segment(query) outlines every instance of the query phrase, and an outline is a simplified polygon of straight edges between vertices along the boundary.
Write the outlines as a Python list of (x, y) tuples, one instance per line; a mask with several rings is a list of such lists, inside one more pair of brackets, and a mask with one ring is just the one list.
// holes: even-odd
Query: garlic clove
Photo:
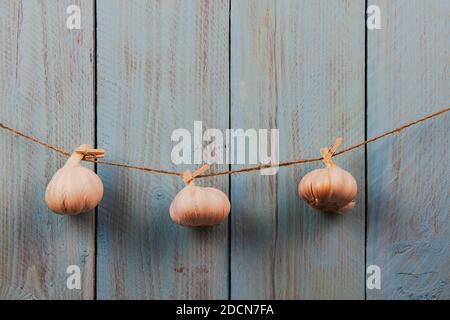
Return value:
[(337, 147), (341, 144), (342, 139), (338, 138), (335, 143), (330, 149), (322, 148), (321, 152), (326, 168), (318, 169), (312, 171), (306, 174), (301, 180), (298, 185), (298, 195), (313, 208), (323, 211), (334, 211), (340, 213), (348, 213), (355, 205), (354, 199), (356, 198), (357, 190), (357, 184), (355, 179), (350, 173), (334, 164), (331, 158)]
[(338, 204), (346, 204), (351, 201), (355, 199), (357, 191), (357, 185), (356, 181), (352, 175), (346, 171), (337, 166), (333, 166), (335, 167), (329, 169), (329, 175), (331, 182), (331, 186), (329, 197), (331, 199)]
[(181, 190), (176, 196), (172, 202), (169, 209), (170, 216), (173, 221), (180, 225), (192, 227), (209, 226), (213, 226), (221, 223), (229, 214), (231, 206), (228, 197), (221, 191), (217, 189), (208, 187), (206, 188), (197, 186), (190, 184)]
[(56, 213), (62, 214), (75, 215), (92, 210), (97, 206), (103, 197), (104, 189), (101, 180), (93, 171), (81, 166), (80, 162), (88, 153), (77, 152), (79, 149), (90, 150), (95, 153), (98, 151), (87, 145), (83, 145), (78, 148), (71, 156), (63, 167), (57, 171), (48, 184), (45, 195), (45, 201), (49, 209)]
[(350, 204), (356, 198), (357, 188), (356, 181), (350, 173), (336, 166), (332, 166), (328, 168), (317, 169), (310, 172), (302, 178), (298, 186), (298, 195), (311, 206), (322, 211), (348, 212), (355, 206)]

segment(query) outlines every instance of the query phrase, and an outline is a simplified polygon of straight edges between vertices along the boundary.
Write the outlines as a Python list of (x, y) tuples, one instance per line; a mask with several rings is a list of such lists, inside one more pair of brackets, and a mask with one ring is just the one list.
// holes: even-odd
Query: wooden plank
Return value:
[[(381, 267), (381, 290), (367, 290), (368, 299), (450, 299), (450, 264), (449, 173), (448, 161), (449, 129), (449, 115), (410, 129), (400, 135), (384, 139), (368, 146), (368, 231), (367, 264)], [(450, 2), (444, 0), (422, 1), (418, 0), (378, 1), (372, 3), (380, 6), (382, 16), (382, 30), (368, 31), (368, 135), (372, 136), (447, 106), (450, 100), (450, 81), (449, 77), (450, 35)]]
[[(274, 2), (270, 1), (231, 1), (231, 125), (232, 129), (241, 128), (269, 129), (276, 127), (275, 120), (276, 106), (274, 36), (275, 25)], [(231, 299), (243, 299), (274, 298), (273, 288), (275, 243), (276, 229), (276, 176), (262, 176), (256, 172), (245, 174), (233, 175), (231, 179), (231, 198), (232, 202), (231, 229)], [(233, 168), (245, 167), (247, 165), (233, 165)]]
[[(231, 73), (232, 83), (232, 126), (247, 128), (280, 128), (280, 159), (285, 160), (319, 155), (319, 149), (332, 143), (337, 136), (343, 136), (347, 145), (360, 141), (364, 136), (364, 1), (232, 1)], [(276, 177), (260, 176), (256, 173), (232, 177), (232, 201), (231, 298), (263, 299), (364, 298), (364, 150), (359, 150), (336, 159), (336, 163), (351, 172), (356, 178), (360, 188), (356, 207), (350, 215), (342, 216), (315, 212), (297, 197), (297, 185), (302, 175), (322, 164), (282, 168)]]
[[(229, 112), (228, 93), (228, 31), (229, 9), (228, 1), (141, 1), (101, 0), (97, 2), (98, 40), (98, 144), (107, 150), (110, 160), (178, 170), (193, 169), (199, 166), (179, 166), (171, 164), (171, 133), (178, 128), (186, 128), (192, 133), (194, 120), (203, 120), (203, 128), (217, 128), (223, 130), (228, 127)], [(98, 273), (97, 293), (99, 299), (159, 299), (163, 298), (196, 299), (228, 298), (228, 227), (226, 222), (218, 227), (206, 229), (181, 228), (170, 220), (168, 208), (174, 196), (184, 185), (179, 177), (146, 174), (140, 172), (99, 167), (99, 171), (105, 185), (105, 198), (98, 212)], [(199, 180), (198, 184), (214, 186), (228, 193), (228, 177)]]
[[(24, 1), (2, 1), (0, 5), (0, 72), (2, 80), (0, 86), (0, 121), (56, 145), (70, 150), (82, 143), (94, 143), (93, 64), (93, 3), (87, 0), (43, 1), (28, 0)], [(56, 171), (67, 160), (41, 147), (0, 131), (0, 176), (2, 180), (0, 191), (0, 299), (92, 299), (94, 295), (94, 212), (75, 217), (62, 216), (49, 212), (44, 201), (45, 186)], [(80, 5), (82, 14), (82, 30), (72, 30), (66, 29), (66, 8), (71, 4)], [(77, 265), (81, 268), (82, 284), (81, 290), (68, 290), (66, 284), (67, 276), (66, 272), (68, 265)]]

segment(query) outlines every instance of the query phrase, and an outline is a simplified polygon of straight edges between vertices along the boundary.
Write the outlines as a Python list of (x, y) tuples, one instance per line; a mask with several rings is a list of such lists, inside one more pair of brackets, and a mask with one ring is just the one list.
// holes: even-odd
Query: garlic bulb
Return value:
[(226, 219), (230, 211), (231, 206), (227, 195), (216, 188), (195, 186), (192, 181), (195, 176), (208, 169), (208, 166), (206, 165), (192, 174), (186, 172), (184, 176), (184, 180), (188, 185), (179, 192), (171, 203), (169, 211), (171, 219), (179, 225), (195, 227), (200, 226), (211, 226), (219, 224)]
[(332, 161), (331, 157), (342, 140), (339, 138), (330, 150), (325, 148), (320, 150), (327, 168), (313, 170), (304, 176), (301, 180), (298, 186), (298, 195), (311, 206), (322, 211), (332, 211), (340, 213), (346, 213), (355, 207), (355, 199), (357, 192), (357, 183), (353, 176), (348, 172), (335, 165)]
[(47, 187), (45, 195), (45, 200), (49, 209), (56, 213), (74, 215), (94, 209), (99, 203), (103, 196), (103, 185), (99, 177), (92, 171), (80, 165), (81, 160), (85, 158), (98, 158), (104, 156), (104, 151), (94, 149), (89, 145), (83, 145), (78, 148), (73, 153), (62, 168), (58, 170), (52, 178)]

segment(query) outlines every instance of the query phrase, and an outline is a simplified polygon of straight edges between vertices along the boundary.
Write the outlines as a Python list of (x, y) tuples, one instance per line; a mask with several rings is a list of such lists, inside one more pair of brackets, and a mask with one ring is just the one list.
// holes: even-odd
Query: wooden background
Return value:
[[(337, 136), (343, 136), (347, 146), (444, 107), (450, 102), (450, 2), (446, 0), (282, 0), (147, 1), (97, 0), (5, 0), (0, 2), (0, 121), (69, 151), (82, 143), (93, 143), (107, 150), (107, 160), (178, 170), (195, 168), (171, 164), (171, 132), (177, 128), (193, 129), (193, 120), (202, 120), (204, 128), (280, 128), (280, 160), (317, 156), (320, 148), (331, 144)], [(355, 209), (347, 216), (315, 212), (297, 197), (296, 186), (303, 175), (321, 164), (281, 168), (276, 176), (262, 176), (256, 172), (198, 181), (203, 185), (215, 186), (230, 194), (232, 210), (229, 220), (218, 227), (205, 229), (182, 228), (171, 222), (167, 207), (184, 183), (178, 178), (100, 166), (96, 168), (105, 186), (105, 197), (96, 211), (75, 217), (64, 217), (49, 212), (43, 200), (46, 183), (66, 159), (3, 131), (0, 137), (0, 299), (450, 299), (449, 115), (436, 119), (337, 158), (336, 163), (354, 174), (360, 187)], [(382, 30), (365, 29), (365, 10), (370, 3), (381, 7)], [(82, 30), (66, 29), (66, 9), (71, 3), (81, 6)], [(78, 264), (82, 274), (82, 290), (66, 289), (66, 267)], [(366, 290), (366, 266), (377, 265), (381, 268), (381, 289)], [(227, 170), (229, 165), (215, 165), (212, 170)]]

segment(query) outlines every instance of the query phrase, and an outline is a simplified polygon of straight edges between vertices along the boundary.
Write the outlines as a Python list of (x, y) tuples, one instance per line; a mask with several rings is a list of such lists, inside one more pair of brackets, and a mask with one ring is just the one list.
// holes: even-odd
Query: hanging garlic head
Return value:
[(104, 151), (94, 149), (89, 145), (83, 145), (75, 150), (64, 166), (55, 173), (47, 187), (45, 195), (45, 200), (49, 209), (56, 213), (74, 215), (94, 209), (99, 203), (103, 196), (103, 185), (99, 177), (93, 171), (81, 166), (80, 163), (83, 158), (96, 158), (104, 156)]
[(348, 172), (335, 165), (332, 161), (331, 157), (342, 140), (339, 138), (330, 150), (326, 148), (320, 150), (327, 168), (313, 170), (304, 176), (301, 180), (298, 186), (298, 193), (300, 197), (312, 207), (322, 211), (332, 211), (340, 213), (346, 213), (355, 207), (355, 199), (357, 192), (357, 183), (353, 176)]
[(230, 211), (231, 206), (227, 195), (218, 189), (209, 187), (201, 187), (193, 185), (193, 177), (208, 169), (207, 165), (192, 174), (186, 172), (183, 178), (187, 185), (176, 196), (172, 202), (169, 210), (171, 219), (176, 223), (180, 225), (193, 227), (204, 226), (211, 226), (219, 224), (226, 219)]

